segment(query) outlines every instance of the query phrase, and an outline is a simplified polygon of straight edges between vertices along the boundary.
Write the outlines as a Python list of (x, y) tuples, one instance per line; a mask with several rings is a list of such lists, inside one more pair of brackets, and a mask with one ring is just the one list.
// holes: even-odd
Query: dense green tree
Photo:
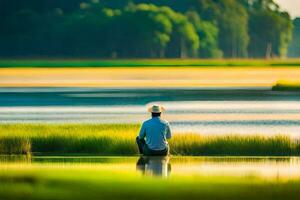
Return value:
[(193, 57), (197, 55), (198, 48), (200, 43), (199, 38), (193, 24), (188, 21), (187, 17), (181, 14), (175, 12), (171, 9), (168, 7), (161, 7), (161, 12), (169, 18), (172, 23), (173, 27), (173, 30), (171, 36), (171, 40), (169, 44), (168, 45), (167, 51), (166, 53), (167, 57)]
[[(158, 0), (154, 3), (161, 5), (166, 5), (170, 7), (176, 11), (180, 12), (184, 14), (190, 11), (196, 11), (200, 17), (204, 20), (216, 25), (219, 29), (218, 33), (218, 41), (216, 42), (222, 51), (225, 57), (247, 57), (247, 49), (249, 40), (248, 31), (248, 15), (245, 9), (242, 4), (238, 1), (234, 0), (185, 0), (187, 1), (177, 0), (170, 1), (164, 0)], [(211, 30), (205, 30), (205, 28), (210, 28), (213, 26), (202, 26), (203, 31), (207, 32)], [(135, 0), (135, 2), (144, 2), (148, 3), (151, 0)], [(202, 41), (202, 38), (199, 39)], [(201, 49), (201, 43), (200, 46)]]
[(131, 5), (125, 8), (121, 14), (114, 18), (112, 23), (109, 25), (110, 33), (107, 37), (111, 43), (113, 50), (114, 54), (120, 57), (164, 57), (164, 51), (168, 42), (170, 41), (170, 37), (172, 30), (172, 26), (171, 22), (168, 17), (160, 13), (160, 8), (153, 5), (140, 4), (138, 5)]
[(291, 57), (300, 57), (300, 18), (296, 18), (293, 23), (294, 27), (293, 34), (293, 38), (291, 43), (290, 44), (288, 52), (288, 56)]
[(248, 15), (246, 11), (242, 5), (238, 1), (234, 0), (216, 0), (215, 2), (218, 8), (218, 12), (216, 12), (216, 17), (220, 33), (219, 36), (219, 45), (223, 52), (225, 57), (247, 57), (247, 49), (249, 41), (248, 30)]
[(197, 33), (201, 39), (201, 44), (199, 49), (199, 53), (200, 57), (207, 58), (217, 58), (222, 57), (222, 51), (219, 49), (218, 44), (218, 30), (217, 26), (212, 23), (208, 21), (205, 21), (201, 19), (197, 12), (193, 11), (188, 11), (186, 14), (189, 20), (194, 26), (197, 32)]
[(292, 23), (289, 15), (285, 12), (281, 12), (278, 5), (273, 2), (273, 0), (253, 0), (249, 6), (248, 4), (249, 20), (249, 33), (250, 37), (249, 54), (252, 57), (282, 57), (286, 56), (287, 52), (287, 48), (289, 43), (291, 39)]
[(105, 46), (105, 32), (104, 32), (106, 24), (109, 18), (103, 11), (99, 9), (98, 12), (88, 11), (82, 10), (66, 16), (64, 20), (57, 28), (62, 31), (58, 34), (57, 38), (65, 54), (69, 56), (80, 56), (84, 57), (89, 56), (107, 56), (103, 50)]

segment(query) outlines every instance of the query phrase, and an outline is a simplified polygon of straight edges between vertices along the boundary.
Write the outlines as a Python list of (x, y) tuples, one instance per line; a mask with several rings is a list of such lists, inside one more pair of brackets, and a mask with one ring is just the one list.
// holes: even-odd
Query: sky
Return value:
[(293, 18), (298, 17), (300, 17), (300, 0), (275, 0), (275, 2), (276, 2), (280, 5), (282, 9), (288, 11)]

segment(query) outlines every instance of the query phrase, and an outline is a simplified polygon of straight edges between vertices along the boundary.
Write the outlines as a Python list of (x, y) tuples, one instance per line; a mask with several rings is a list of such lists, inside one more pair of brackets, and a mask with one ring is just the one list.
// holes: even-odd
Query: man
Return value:
[(170, 139), (172, 135), (171, 132), (170, 126), (168, 122), (160, 118), (161, 114), (164, 110), (165, 109), (161, 106), (157, 105), (153, 105), (152, 107), (147, 110), (152, 113), (152, 118), (144, 122), (140, 130), (140, 132), (137, 138), (136, 139), (140, 153), (145, 155), (148, 156), (163, 156), (168, 155), (169, 149), (167, 139)]

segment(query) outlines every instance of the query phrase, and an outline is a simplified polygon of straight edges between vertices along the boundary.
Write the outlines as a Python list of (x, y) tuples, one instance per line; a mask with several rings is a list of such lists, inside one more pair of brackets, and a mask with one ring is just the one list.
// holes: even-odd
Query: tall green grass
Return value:
[(300, 59), (279, 60), (239, 59), (119, 59), (115, 60), (103, 59), (105, 60), (79, 59), (76, 60), (72, 59), (17, 59), (15, 60), (0, 60), (0, 67), (55, 67), (53, 68), (60, 67), (145, 67), (162, 66), (166, 67), (171, 66), (173, 67), (176, 66), (215, 67), (219, 66), (223, 67), (226, 66), (230, 67), (239, 66), (260, 66), (281, 67), (285, 66), (298, 67), (300, 66)]
[(289, 136), (281, 135), (272, 136), (252, 135), (235, 135), (213, 136), (203, 136), (196, 134), (183, 134), (181, 135), (177, 135), (171, 142), (171, 146), (176, 154), (183, 155), (218, 155), (247, 156), (245, 155), (253, 156), (274, 155), (278, 156), (293, 155), (298, 155), (299, 151), (297, 141), (292, 140)]
[[(49, 154), (86, 154), (109, 155), (138, 155), (138, 150), (135, 143), (135, 139), (139, 129), (139, 125), (121, 124), (87, 125), (50, 125), (42, 124), (38, 125), (30, 124), (6, 124), (0, 125), (0, 154), (28, 154), (32, 153)], [(246, 156), (281, 156), (300, 155), (300, 142), (284, 135), (271, 136), (255, 135), (244, 135), (205, 136), (193, 133), (185, 134), (175, 134), (170, 141), (171, 153), (175, 155), (223, 155)]]

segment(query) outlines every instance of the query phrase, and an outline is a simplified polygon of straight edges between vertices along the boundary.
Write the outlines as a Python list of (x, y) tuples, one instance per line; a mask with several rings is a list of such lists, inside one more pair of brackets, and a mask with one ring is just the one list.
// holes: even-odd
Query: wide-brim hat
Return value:
[(152, 105), (149, 109), (148, 107), (148, 111), (152, 113), (161, 113), (165, 111), (164, 107), (159, 105)]

